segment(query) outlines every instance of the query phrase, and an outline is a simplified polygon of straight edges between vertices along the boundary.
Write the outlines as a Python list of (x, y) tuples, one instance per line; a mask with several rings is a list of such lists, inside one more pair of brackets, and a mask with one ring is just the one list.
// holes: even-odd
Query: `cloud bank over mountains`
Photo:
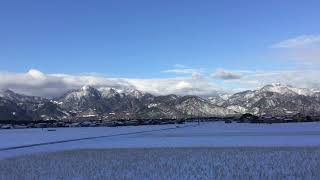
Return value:
[(118, 78), (110, 78), (102, 76), (92, 75), (79, 75), (57, 74), (46, 74), (36, 69), (32, 69), (25, 73), (12, 73), (4, 72), (0, 73), (0, 89), (12, 89), (19, 93), (30, 95), (34, 95), (46, 97), (54, 97), (62, 94), (69, 90), (79, 88), (85, 85), (90, 85), (96, 87), (130, 88), (134, 88), (143, 91), (158, 95), (171, 94), (191, 95), (192, 94), (203, 95), (212, 94), (221, 89), (215, 86), (203, 77), (197, 76), (184, 77), (155, 79), (140, 79)]
[(0, 89), (10, 89), (23, 94), (47, 97), (52, 97), (59, 96), (69, 90), (79, 88), (85, 85), (90, 85), (96, 87), (132, 88), (158, 95), (174, 94), (185, 95), (189, 95), (210, 96), (219, 93), (230, 93), (250, 89), (255, 89), (271, 83), (278, 83), (289, 84), (300, 87), (315, 89), (320, 89), (320, 72), (315, 70), (270, 71), (233, 71), (221, 69), (217, 69), (213, 74), (202, 74), (192, 75), (185, 77), (164, 78), (146, 79), (118, 78), (111, 78), (95, 75), (80, 75), (58, 74), (46, 74), (38, 70), (32, 69), (25, 73), (12, 73), (4, 72), (0, 73)]

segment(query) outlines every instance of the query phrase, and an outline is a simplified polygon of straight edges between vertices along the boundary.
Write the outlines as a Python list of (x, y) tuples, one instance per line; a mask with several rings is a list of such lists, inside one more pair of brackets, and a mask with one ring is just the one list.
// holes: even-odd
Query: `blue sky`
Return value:
[[(241, 88), (239, 84), (226, 84), (224, 79), (208, 79), (212, 74), (223, 71), (240, 75), (245, 71), (302, 71), (306, 68), (317, 66), (319, 61), (315, 62), (313, 58), (306, 57), (299, 52), (299, 57), (294, 53), (282, 47), (273, 48), (275, 44), (301, 37), (297, 40), (312, 39), (310, 44), (320, 43), (316, 40), (320, 34), (319, 13), (320, 1), (276, 0), (261, 1), (249, 0), (238, 1), (230, 0), (216, 1), (166, 0), (156, 1), (150, 0), (98, 1), (67, 1), (63, 0), (51, 1), (24, 1), (8, 0), (0, 2), (0, 71), (10, 73), (22, 73), (34, 69), (49, 74), (66, 74), (70, 75), (95, 74), (114, 77), (141, 79), (160, 78), (192, 77), (196, 73), (183, 73), (169, 70), (186, 69), (196, 71), (211, 83), (218, 86)], [(319, 57), (316, 52), (315, 58)]]

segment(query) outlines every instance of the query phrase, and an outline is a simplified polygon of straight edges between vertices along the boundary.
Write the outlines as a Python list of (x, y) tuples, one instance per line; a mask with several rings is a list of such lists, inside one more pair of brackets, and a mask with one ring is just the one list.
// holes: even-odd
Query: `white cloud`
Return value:
[(183, 89), (192, 88), (192, 87), (191, 83), (184, 81), (180, 81), (176, 86), (177, 89)]
[(271, 71), (262, 71), (264, 70), (247, 72), (241, 79), (236, 79), (228, 81), (224, 81), (222, 85), (225, 87), (229, 87), (231, 86), (236, 88), (232, 89), (235, 91), (247, 89), (254, 89), (259, 88), (267, 84), (276, 83), (291, 85), (297, 87), (315, 89), (320, 89), (320, 78), (319, 80), (320, 72), (316, 69), (300, 69), (295, 70), (291, 70)]
[(45, 77), (45, 75), (41, 72), (35, 69), (30, 69), (32, 70), (29, 70), (27, 74), (33, 78), (38, 79), (44, 79)]
[(207, 79), (201, 76), (195, 76), (176, 78), (143, 79), (115, 78), (111, 78), (95, 75), (79, 75), (57, 74), (46, 74), (34, 69), (26, 73), (0, 73), (0, 89), (11, 89), (19, 93), (47, 97), (55, 97), (60, 95), (71, 89), (76, 89), (86, 85), (91, 85), (95, 87), (104, 87), (127, 88), (135, 88), (139, 90), (159, 95), (172, 94), (188, 95), (192, 94), (199, 95), (206, 95), (215, 93), (217, 90), (221, 90)]
[(239, 79), (243, 76), (239, 73), (230, 71), (222, 69), (218, 69), (211, 75), (213, 78), (225, 80)]
[(224, 91), (223, 89), (213, 83), (208, 79), (202, 76), (193, 76), (189, 77), (183, 77), (169, 78), (147, 79), (126, 79), (129, 83), (133, 85), (135, 88), (139, 90), (161, 95), (162, 94), (167, 94), (190, 95), (199, 95), (204, 96), (216, 94), (219, 91)]
[(272, 52), (276, 57), (277, 59), (308, 63), (318, 64), (320, 61), (320, 35), (302, 35), (297, 37), (281, 41), (271, 46), (272, 48)]
[(202, 73), (202, 69), (188, 68), (187, 66), (180, 64), (175, 64), (173, 69), (165, 70), (161, 72), (164, 73), (169, 73), (181, 75), (187, 75), (198, 76), (202, 76), (203, 72)]
[(320, 35), (302, 35), (297, 37), (296, 37), (285, 40), (284, 40), (273, 45), (270, 47), (277, 48), (298, 48), (305, 47), (310, 45), (319, 44), (320, 42)]
[(171, 69), (162, 71), (163, 73), (167, 73), (180, 74), (186, 74), (197, 75), (201, 74), (200, 70), (188, 68), (184, 68), (186, 69)]
[(218, 79), (209, 75), (200, 74), (196, 76), (192, 75), (188, 77), (160, 78), (149, 79), (113, 78), (97, 75), (79, 75), (57, 74), (46, 74), (36, 70), (31, 70), (25, 73), (0, 73), (0, 89), (4, 89), (8, 88), (23, 94), (47, 97), (54, 97), (59, 96), (71, 89), (77, 89), (85, 85), (91, 85), (95, 87), (136, 88), (136, 89), (158, 95), (174, 94), (183, 95), (193, 95), (208, 96), (216, 94), (219, 92), (234, 92), (251, 89), (255, 89), (271, 83), (279, 83), (292, 85), (298, 87), (320, 89), (320, 72), (316, 69), (285, 70), (275, 71), (265, 71), (261, 70), (253, 71), (227, 71), (220, 68), (220, 78)]
[(182, 64), (175, 64), (174, 67), (177, 68), (186, 68), (186, 66)]
[(294, 49), (283, 52), (279, 55), (282, 55), (279, 57), (283, 57), (285, 59), (297, 61), (312, 64), (318, 64), (320, 61), (320, 47), (316, 48), (306, 48)]

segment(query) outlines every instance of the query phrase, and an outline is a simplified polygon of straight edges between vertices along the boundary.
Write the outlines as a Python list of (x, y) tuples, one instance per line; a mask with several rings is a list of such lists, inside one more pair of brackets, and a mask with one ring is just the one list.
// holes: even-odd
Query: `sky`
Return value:
[(44, 96), (56, 96), (67, 90), (87, 85), (97, 86), (128, 87), (157, 94), (182, 94), (209, 95), (218, 92), (235, 92), (248, 89), (254, 89), (270, 83), (282, 83), (300, 87), (320, 89), (320, 80), (317, 78), (320, 60), (320, 10), (320, 1), (314, 0), (271, 0), (265, 1), (245, 0), (241, 1), (227, 0), (205, 0), (201, 1), (191, 0), (147, 0), (71, 1), (62, 0), (48, 1), (2, 0), (0, 4), (0, 89), (10, 88), (24, 94)]

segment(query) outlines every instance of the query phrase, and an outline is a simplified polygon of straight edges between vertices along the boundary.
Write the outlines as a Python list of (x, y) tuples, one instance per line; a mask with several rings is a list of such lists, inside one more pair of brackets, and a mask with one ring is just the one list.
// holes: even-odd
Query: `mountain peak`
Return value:
[(118, 94), (120, 93), (118, 92), (119, 90), (113, 88), (107, 87), (102, 87), (98, 89), (100, 93), (101, 93), (103, 97), (107, 97), (109, 98), (117, 95)]
[(81, 91), (91, 91), (95, 89), (91, 86), (87, 85), (86, 85), (82, 87), (81, 86)]
[(127, 96), (133, 97), (136, 98), (140, 98), (147, 94), (147, 93), (134, 89), (125, 88), (123, 89), (119, 89), (108, 87), (102, 87), (98, 89), (104, 97), (112, 97), (116, 95)]
[(288, 85), (277, 83), (272, 83), (272, 84), (264, 86), (264, 87), (259, 90), (259, 91), (264, 92), (266, 91), (271, 92), (275, 92), (283, 95), (286, 94), (294, 95), (295, 94), (307, 96), (309, 96), (313, 94), (313, 91), (309, 90), (310, 89), (301, 88), (297, 88), (290, 85)]
[(280, 83), (272, 83), (271, 86), (282, 86), (282, 84)]
[(258, 91), (263, 92), (273, 92), (281, 94), (298, 94), (294, 91), (293, 91), (291, 86), (284, 85), (284, 84), (277, 83), (273, 83), (269, 85), (267, 85), (263, 87)]
[(269, 84), (264, 86), (265, 87), (293, 87), (291, 85), (280, 83), (273, 83)]
[(0, 93), (10, 92), (14, 92), (13, 91), (7, 88), (0, 88)]
[(82, 89), (78, 90), (79, 95), (82, 96), (99, 96), (100, 92), (98, 90), (91, 86), (87, 85), (84, 86), (80, 88)]
[(20, 95), (16, 93), (9, 89), (0, 89), (0, 97), (8, 97), (15, 96)]
[(128, 95), (133, 97), (140, 98), (146, 94), (146, 93), (140, 91), (135, 89), (126, 89), (122, 92), (126, 95)]
[(101, 95), (99, 91), (93, 87), (88, 85), (86, 85), (84, 86), (79, 89), (70, 91), (66, 93), (61, 97), (59, 99), (63, 98), (68, 99), (78, 100), (82, 98), (83, 97), (100, 97), (100, 95)]

